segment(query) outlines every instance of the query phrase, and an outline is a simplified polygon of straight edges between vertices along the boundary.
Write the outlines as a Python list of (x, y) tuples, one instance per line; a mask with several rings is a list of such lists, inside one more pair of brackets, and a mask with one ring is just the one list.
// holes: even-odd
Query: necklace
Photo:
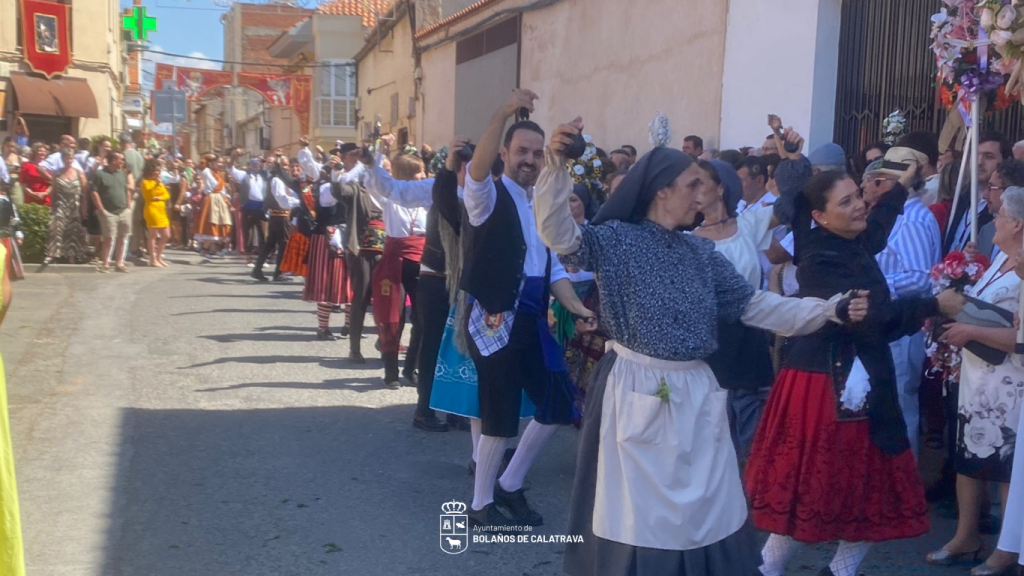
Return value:
[(733, 219), (733, 217), (727, 217), (726, 218), (717, 222), (709, 224), (707, 223), (701, 223), (699, 227), (703, 228), (708, 227), (712, 227), (721, 225), (726, 223)]

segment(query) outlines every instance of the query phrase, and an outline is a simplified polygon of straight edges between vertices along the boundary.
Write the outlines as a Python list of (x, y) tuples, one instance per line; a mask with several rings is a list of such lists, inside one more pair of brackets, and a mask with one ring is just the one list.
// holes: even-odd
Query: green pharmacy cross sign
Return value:
[(134, 6), (131, 10), (131, 15), (122, 15), (122, 28), (127, 31), (131, 32), (132, 39), (136, 41), (146, 41), (148, 38), (148, 33), (157, 31), (156, 22), (156, 18), (147, 15), (145, 6)]

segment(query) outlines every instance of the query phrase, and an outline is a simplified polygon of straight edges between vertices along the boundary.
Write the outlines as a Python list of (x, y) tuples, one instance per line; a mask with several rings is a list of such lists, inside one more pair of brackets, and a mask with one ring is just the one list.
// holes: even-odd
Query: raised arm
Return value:
[(287, 209), (292, 209), (298, 207), (302, 201), (278, 178), (273, 178), (271, 185), (271, 192), (280, 207)]
[(311, 180), (315, 180), (319, 179), (320, 172), (322, 168), (322, 164), (318, 163), (314, 158), (312, 153), (309, 149), (308, 141), (303, 138), (300, 142), (302, 144), (298, 152), (297, 157), (305, 175)]
[(247, 174), (244, 170), (239, 169), (234, 166), (229, 166), (230, 173), (237, 184), (241, 184), (245, 181)]
[(368, 168), (365, 183), (367, 189), (380, 198), (386, 199), (406, 208), (428, 208), (433, 204), (432, 191), (434, 183), (433, 178), (416, 181), (395, 180), (384, 168), (382, 163), (384, 156), (380, 151), (376, 155), (376, 164), (372, 168)]

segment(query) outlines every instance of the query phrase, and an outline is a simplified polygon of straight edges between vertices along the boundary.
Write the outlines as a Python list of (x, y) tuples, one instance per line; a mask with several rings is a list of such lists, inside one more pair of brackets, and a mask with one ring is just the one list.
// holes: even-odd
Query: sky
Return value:
[[(227, 10), (215, 4), (213, 0), (143, 0), (148, 15), (157, 18), (157, 31), (149, 34), (150, 49), (169, 53), (218, 59), (223, 58), (223, 28), (219, 17)], [(143, 84), (151, 87), (155, 62), (200, 68), (221, 68), (219, 63), (147, 53), (143, 53)], [(120, 0), (121, 9), (132, 6), (132, 0)]]

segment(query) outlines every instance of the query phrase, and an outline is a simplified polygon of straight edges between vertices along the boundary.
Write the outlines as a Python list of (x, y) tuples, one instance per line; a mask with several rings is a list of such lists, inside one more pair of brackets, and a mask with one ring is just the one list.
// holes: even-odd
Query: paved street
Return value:
[[(299, 301), (300, 284), (256, 284), (247, 278), (248, 270), (235, 259), (199, 266), (195, 254), (172, 252), (170, 269), (133, 269), (129, 275), (92, 273), (92, 268), (55, 266), (14, 285), (15, 299), (0, 340), (7, 373), (29, 568), (31, 576), (95, 576), (428, 575), (475, 574), (547, 576), (561, 574), (562, 544), (470, 544), (467, 552), (453, 557), (439, 550), (438, 517), (446, 500), (470, 501), (473, 488), (465, 467), (471, 453), (469, 433), (427, 434), (409, 426), (416, 394), (409, 388), (389, 392), (381, 383), (382, 366), (376, 356), (361, 370), (346, 363), (347, 342), (316, 342), (314, 308)], [(564, 535), (577, 431), (561, 430), (532, 473), (530, 499), (547, 521), (537, 534)], [(941, 544), (954, 530), (948, 515), (939, 514), (929, 536), (910, 542), (889, 543), (872, 552), (862, 569), (865, 574), (967, 574), (967, 568), (935, 569), (922, 564), (923, 553)], [(828, 561), (830, 547), (805, 551), (791, 566), (791, 574), (813, 575)], [(372, 335), (363, 343), (366, 356), (374, 355)]]

